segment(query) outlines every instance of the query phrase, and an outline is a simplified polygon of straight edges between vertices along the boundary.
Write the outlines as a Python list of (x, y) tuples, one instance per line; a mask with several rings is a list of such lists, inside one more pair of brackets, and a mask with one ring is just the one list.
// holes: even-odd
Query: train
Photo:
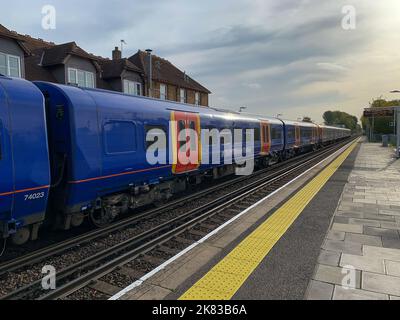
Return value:
[[(214, 108), (209, 108), (96, 89), (88, 89), (46, 82), (32, 82), (22, 79), (0, 76), (0, 235), (4, 240), (9, 238), (17, 246), (38, 238), (40, 228), (44, 225), (64, 230), (79, 226), (88, 220), (97, 227), (105, 226), (123, 214), (147, 205), (160, 205), (194, 185), (232, 175), (241, 165), (232, 154), (245, 152), (247, 139), (240, 140), (233, 133), (241, 130), (252, 133), (252, 157), (255, 167), (266, 167), (278, 161), (284, 161), (304, 152), (350, 137), (352, 132), (346, 129), (235, 112)], [(151, 136), (158, 132), (165, 132), (167, 142), (155, 152), (155, 156), (164, 155), (168, 160), (164, 163), (152, 163), (148, 161), (148, 149), (161, 138)], [(234, 141), (221, 137), (210, 140), (211, 145), (202, 140), (202, 130), (230, 133), (235, 137)], [(180, 161), (182, 152), (199, 161), (189, 162)], [(213, 156), (222, 157), (224, 161), (217, 163), (210, 160)], [(193, 138), (192, 132), (199, 134)]]

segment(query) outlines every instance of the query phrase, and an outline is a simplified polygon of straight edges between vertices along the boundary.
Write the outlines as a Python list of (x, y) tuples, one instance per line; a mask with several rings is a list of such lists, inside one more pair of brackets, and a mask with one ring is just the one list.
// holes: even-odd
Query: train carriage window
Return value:
[(287, 132), (287, 138), (288, 140), (292, 140), (295, 139), (295, 131), (294, 127), (288, 127)]
[[(179, 139), (181, 136), (182, 134), (182, 138), (184, 136), (186, 136), (186, 128), (185, 121), (183, 120), (179, 120), (178, 123), (178, 130), (177, 134), (178, 134), (179, 146), (180, 150), (185, 144), (186, 146), (186, 141), (181, 141), (181, 139)], [(183, 130), (183, 134), (182, 132)]]
[(280, 128), (274, 127), (273, 127), (271, 131), (272, 140), (280, 140), (282, 137), (282, 132)]
[(254, 139), (255, 143), (257, 143), (261, 141), (260, 133), (260, 129), (261, 128), (257, 127), (255, 128), (254, 129)]
[[(148, 148), (156, 142), (158, 141), (158, 135), (162, 133), (167, 136), (168, 133), (165, 127), (161, 125), (146, 125), (145, 128), (145, 133), (146, 148)], [(148, 137), (150, 141), (146, 141)]]
[(302, 134), (303, 138), (310, 139), (312, 136), (312, 128), (307, 127), (302, 129)]
[(104, 124), (105, 148), (106, 153), (110, 154), (127, 153), (136, 151), (136, 126), (133, 122), (125, 121), (112, 121)]

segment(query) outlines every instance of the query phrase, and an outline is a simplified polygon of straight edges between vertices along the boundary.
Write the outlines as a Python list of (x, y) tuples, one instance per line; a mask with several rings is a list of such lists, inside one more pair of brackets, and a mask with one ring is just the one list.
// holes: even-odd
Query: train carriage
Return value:
[(50, 181), (48, 150), (45, 116), (44, 101), (43, 96), (38, 88), (31, 83), (23, 80), (0, 77), (0, 175), (1, 179), (0, 186), (0, 233), (4, 238), (11, 235), (14, 243), (21, 244), (29, 239), (33, 240), (37, 238), (38, 229), (45, 217)]
[[(43, 82), (32, 83), (25, 80), (0, 77), (0, 173), (2, 180), (0, 187), (0, 235), (5, 238), (12, 234), (14, 243), (21, 244), (30, 239), (36, 239), (39, 227), (43, 222), (51, 226), (66, 229), (79, 226), (88, 215), (95, 226), (102, 226), (109, 223), (120, 214), (148, 204), (161, 204), (192, 184), (198, 184), (207, 179), (217, 179), (234, 173), (244, 160), (254, 160), (257, 167), (265, 167), (271, 164), (312, 148), (319, 144), (326, 144), (351, 135), (349, 130), (251, 115), (213, 108), (201, 108), (185, 104), (133, 96), (102, 90), (80, 88)], [(210, 134), (205, 138), (203, 134), (206, 130), (216, 132), (216, 137)], [(250, 144), (246, 140), (248, 130), (252, 133)], [(150, 153), (156, 143), (158, 148)], [(165, 133), (164, 138), (158, 133)]]

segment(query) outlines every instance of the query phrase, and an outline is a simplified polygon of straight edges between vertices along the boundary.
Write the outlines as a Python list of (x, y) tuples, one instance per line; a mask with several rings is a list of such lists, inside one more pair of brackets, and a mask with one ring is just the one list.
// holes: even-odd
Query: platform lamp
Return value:
[[(397, 137), (396, 154), (397, 158), (400, 158), (400, 106), (394, 108), (394, 112), (397, 126)], [(400, 93), (400, 90), (393, 90), (389, 92), (392, 93)]]

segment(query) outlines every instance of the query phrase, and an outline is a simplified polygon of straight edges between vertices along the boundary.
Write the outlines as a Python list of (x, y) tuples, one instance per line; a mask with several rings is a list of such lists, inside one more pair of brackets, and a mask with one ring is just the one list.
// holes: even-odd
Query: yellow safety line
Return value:
[(355, 142), (339, 156), (326, 168), (317, 176), (281, 207), (259, 227), (244, 240), (180, 298), (180, 300), (230, 300), (254, 271), (302, 212), (311, 201), (328, 181), (354, 149), (357, 142)]

